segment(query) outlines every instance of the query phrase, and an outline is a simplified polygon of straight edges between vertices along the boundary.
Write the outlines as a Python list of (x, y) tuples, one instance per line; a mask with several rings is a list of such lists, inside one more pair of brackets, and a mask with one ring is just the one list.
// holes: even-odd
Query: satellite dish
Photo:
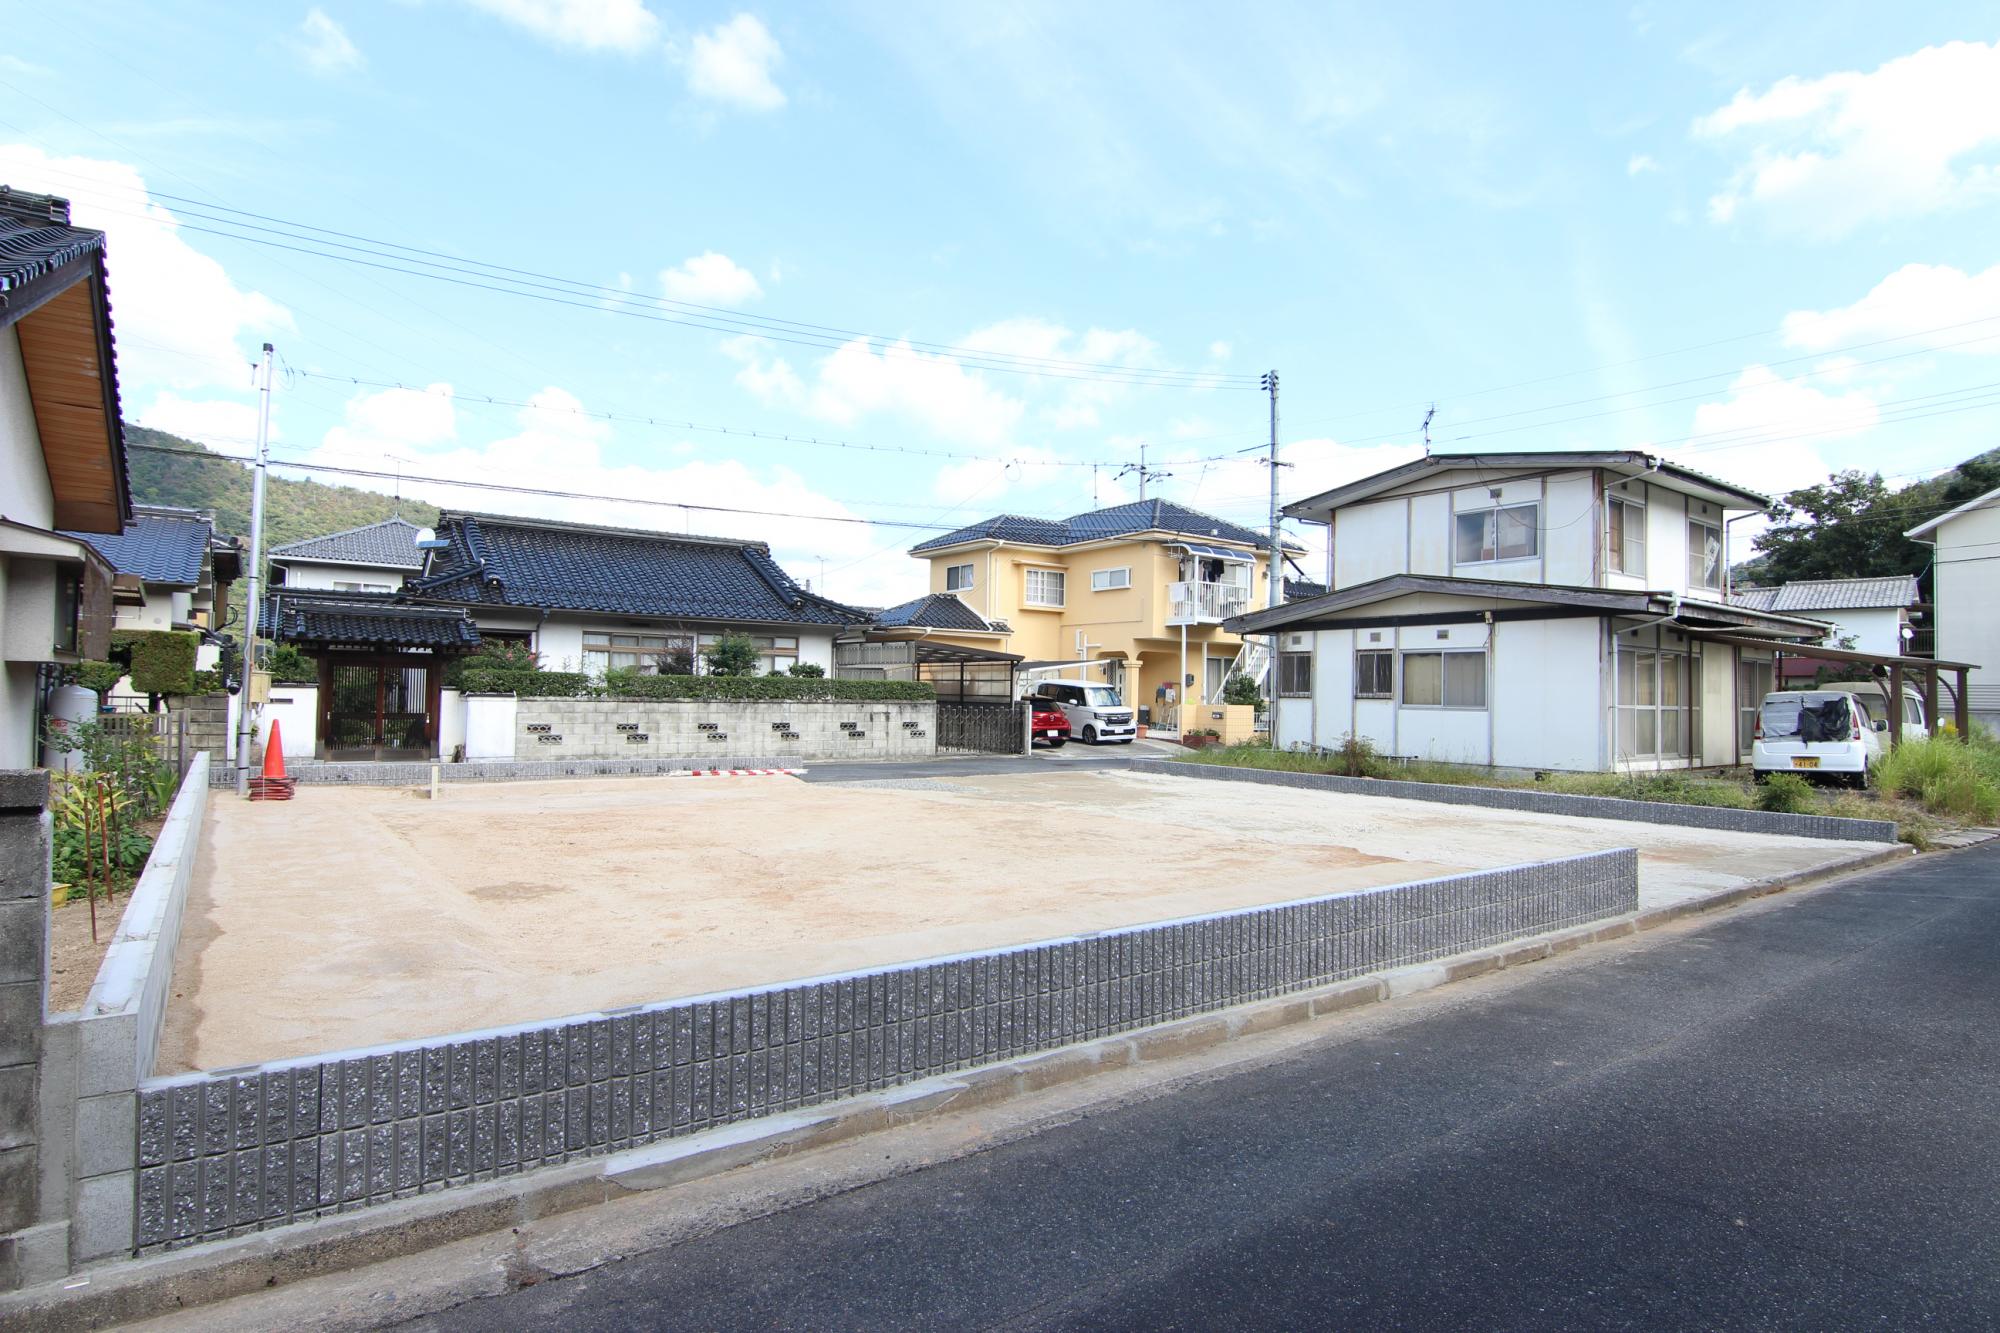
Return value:
[(418, 530), (414, 537), (417, 545), (422, 546), (427, 543), (434, 541), (436, 535), (433, 529), (425, 527)]

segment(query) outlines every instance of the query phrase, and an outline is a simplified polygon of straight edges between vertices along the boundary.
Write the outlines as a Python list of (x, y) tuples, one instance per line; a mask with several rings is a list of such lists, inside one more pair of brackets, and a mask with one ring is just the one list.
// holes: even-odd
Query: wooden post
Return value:
[(1933, 665), (1923, 671), (1923, 695), (1924, 723), (1932, 735), (1937, 735), (1939, 728), (1938, 704), (1939, 696), (1939, 668)]
[(1902, 738), (1903, 669), (1901, 665), (1892, 663), (1889, 672), (1888, 726), (1891, 746), (1900, 745)]
[(441, 758), (441, 728), (443, 657), (434, 652), (430, 662), (426, 667), (426, 729), (431, 759), (436, 760)]
[(333, 659), (330, 652), (322, 650), (318, 660), (319, 676), (318, 710), (319, 714), (316, 745), (316, 757), (324, 762), (328, 757), (332, 742), (333, 680)]
[(1967, 669), (1958, 669), (1955, 674), (1956, 678), (1956, 688), (1954, 702), (1954, 717), (1959, 743), (1970, 745), (1971, 723), (1967, 693)]

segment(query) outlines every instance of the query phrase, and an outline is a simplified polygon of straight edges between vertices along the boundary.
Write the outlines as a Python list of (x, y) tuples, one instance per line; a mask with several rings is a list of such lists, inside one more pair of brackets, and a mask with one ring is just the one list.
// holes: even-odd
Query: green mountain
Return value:
[[(247, 553), (252, 490), (250, 466), (182, 437), (127, 423), (128, 469), (134, 502), (214, 510), (217, 534), (242, 537)], [(435, 506), (374, 491), (330, 485), (286, 475), (283, 468), (273, 468), (267, 478), (264, 543), (266, 552), (275, 546), (381, 521), (398, 514), (418, 525), (435, 526), (439, 512)]]

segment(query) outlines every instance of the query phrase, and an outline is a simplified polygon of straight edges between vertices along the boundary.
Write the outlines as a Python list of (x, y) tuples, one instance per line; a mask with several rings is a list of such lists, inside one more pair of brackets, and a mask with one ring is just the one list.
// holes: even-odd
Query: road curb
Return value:
[(1133, 1065), (1169, 1062), (1234, 1042), (1546, 959), (1787, 891), (1808, 888), (1910, 857), (1911, 848), (1880, 849), (1800, 875), (1772, 877), (1694, 900), (1338, 983), (975, 1070), (958, 1072), (794, 1113), (742, 1122), (705, 1133), (494, 1181), (178, 1251), (87, 1268), (61, 1281), (0, 1296), (0, 1326), (56, 1330), (96, 1328), (163, 1315), (420, 1252), (653, 1190), (668, 1189), (736, 1169), (818, 1149), (917, 1120), (988, 1106)]

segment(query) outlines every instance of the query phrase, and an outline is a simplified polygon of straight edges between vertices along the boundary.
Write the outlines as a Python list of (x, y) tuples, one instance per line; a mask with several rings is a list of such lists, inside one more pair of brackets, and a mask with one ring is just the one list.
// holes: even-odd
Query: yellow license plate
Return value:
[(1816, 756), (1796, 756), (1792, 758), (1792, 767), (1798, 769), (1817, 769), (1820, 765), (1820, 758)]

